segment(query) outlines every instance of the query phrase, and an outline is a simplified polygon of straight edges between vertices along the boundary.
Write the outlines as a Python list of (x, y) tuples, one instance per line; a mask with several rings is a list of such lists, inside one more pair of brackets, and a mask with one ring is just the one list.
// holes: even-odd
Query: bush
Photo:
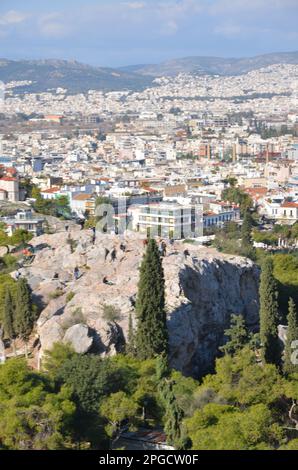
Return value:
[(116, 322), (121, 320), (121, 312), (117, 308), (112, 305), (104, 304), (103, 307), (103, 318), (108, 322)]
[(71, 292), (68, 293), (66, 297), (66, 302), (68, 303), (74, 298), (75, 294), (75, 293), (71, 291)]

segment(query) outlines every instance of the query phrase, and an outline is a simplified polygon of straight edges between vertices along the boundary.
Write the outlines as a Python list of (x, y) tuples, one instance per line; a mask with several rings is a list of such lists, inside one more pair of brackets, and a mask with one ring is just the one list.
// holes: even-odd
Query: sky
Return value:
[(196, 56), (245, 57), (266, 53), (298, 50), (298, 0), (95, 0), (0, 0), (0, 57), (11, 59), (32, 59), (53, 58), (75, 60), (93, 65), (114, 67), (135, 64), (148, 64), (181, 57)]

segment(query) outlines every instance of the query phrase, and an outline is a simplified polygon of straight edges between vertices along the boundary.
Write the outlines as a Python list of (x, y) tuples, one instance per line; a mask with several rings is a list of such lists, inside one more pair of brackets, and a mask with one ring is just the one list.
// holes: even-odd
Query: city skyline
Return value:
[(166, 60), (190, 56), (247, 57), (273, 52), (294, 51), (298, 49), (298, 35), (295, 24), (298, 11), (298, 3), (293, 0), (275, 0), (269, 4), (263, 0), (175, 0), (138, 1), (104, 0), (100, 2), (76, 0), (72, 1), (66, 0), (39, 3), (35, 0), (28, 0), (25, 5), (19, 0), (11, 2), (4, 0), (0, 7), (0, 57), (11, 59), (44, 59), (51, 58), (75, 60), (93, 65), (117, 67), (134, 64), (158, 63)]

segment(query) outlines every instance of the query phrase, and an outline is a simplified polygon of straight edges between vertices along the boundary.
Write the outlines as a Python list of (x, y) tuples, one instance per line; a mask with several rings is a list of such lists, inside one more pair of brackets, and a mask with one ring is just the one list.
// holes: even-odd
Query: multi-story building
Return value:
[(137, 231), (142, 233), (164, 237), (168, 237), (178, 239), (183, 239), (189, 237), (193, 238), (202, 235), (202, 229), (201, 206), (189, 206), (170, 203), (159, 203), (161, 204), (156, 204), (132, 207), (129, 211), (132, 217), (132, 228)]
[(40, 236), (43, 232), (43, 226), (45, 219), (41, 217), (38, 217), (33, 214), (31, 210), (24, 210), (26, 211), (21, 211), (17, 213), (14, 217), (4, 217), (0, 219), (1, 221), (5, 223), (6, 227), (6, 231), (9, 236), (12, 236), (14, 232), (18, 229), (22, 229), (27, 231), (35, 236)]

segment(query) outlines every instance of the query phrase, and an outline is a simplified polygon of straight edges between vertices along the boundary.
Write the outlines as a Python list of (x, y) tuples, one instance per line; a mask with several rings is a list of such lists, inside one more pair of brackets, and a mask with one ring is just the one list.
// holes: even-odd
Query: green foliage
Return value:
[(72, 302), (70, 301), (74, 298), (75, 294), (75, 293), (71, 291), (67, 293), (66, 297), (66, 301), (67, 303)]
[(253, 246), (252, 236), (252, 232), (253, 220), (251, 214), (249, 210), (246, 210), (243, 221), (241, 229), (241, 253), (242, 255), (252, 259), (255, 259), (256, 253), (255, 255), (255, 250)]
[(6, 294), (7, 290), (9, 290), (11, 294), (12, 298), (15, 304), (16, 294), (16, 281), (12, 279), (12, 277), (6, 274), (0, 274), (0, 323), (4, 322), (3, 321), (4, 315), (4, 307)]
[(229, 329), (225, 330), (224, 335), (230, 340), (224, 345), (219, 349), (225, 353), (233, 355), (244, 347), (248, 343), (250, 339), (250, 335), (248, 331), (246, 326), (245, 321), (242, 315), (231, 315), (231, 325)]
[(115, 322), (120, 321), (122, 317), (121, 314), (120, 310), (115, 307), (115, 306), (107, 304), (104, 304), (103, 307), (103, 319), (108, 322)]
[(19, 229), (15, 230), (11, 237), (8, 236), (5, 231), (0, 229), (0, 246), (17, 246), (24, 245), (30, 241), (33, 237), (33, 235), (28, 232), (29, 231), (23, 229)]
[(49, 215), (57, 217), (69, 217), (71, 212), (69, 204), (69, 200), (67, 196), (60, 196), (54, 199), (44, 199), (41, 195), (38, 189), (35, 194), (35, 199), (34, 208), (39, 214)]
[(233, 357), (228, 355), (216, 361), (216, 374), (206, 376), (203, 382), (204, 388), (212, 389), (230, 404), (252, 405), (261, 403), (268, 404), (275, 402), (280, 395), (282, 384), (282, 380), (275, 366), (271, 364), (267, 364), (262, 367), (257, 363), (255, 354), (246, 347)]
[(105, 398), (100, 406), (100, 413), (109, 423), (106, 427), (107, 434), (112, 438), (120, 427), (121, 423), (125, 420), (129, 420), (132, 421), (136, 420), (136, 416), (138, 411), (138, 406), (136, 402), (130, 397), (123, 392), (121, 391), (110, 395), (109, 397)]
[(273, 263), (271, 258), (267, 258), (264, 262), (262, 268), (260, 287), (260, 334), (262, 346), (262, 358), (265, 363), (271, 363), (276, 365), (280, 365), (280, 348), (278, 336), (279, 310), (278, 312), (278, 295), (277, 284), (273, 274)]
[(42, 375), (31, 371), (23, 360), (12, 359), (0, 367), (0, 448), (14, 450), (45, 450), (64, 449), (71, 446), (72, 435), (71, 431), (75, 410), (75, 405), (71, 399), (71, 392), (69, 388), (63, 387), (55, 394), (50, 385)]
[(255, 405), (244, 411), (232, 406), (216, 404), (211, 403), (205, 406), (203, 410), (197, 410), (192, 418), (187, 419), (185, 423), (187, 430), (192, 441), (193, 449), (200, 450), (258, 450), (273, 449), (282, 442), (283, 436), (283, 432), (282, 428), (274, 423), (274, 419), (272, 413), (265, 405), (261, 404)]
[(134, 330), (132, 316), (130, 312), (129, 317), (128, 334), (126, 348), (126, 353), (129, 355), (134, 356), (136, 355), (135, 342), (135, 334)]
[(33, 238), (33, 235), (27, 231), (23, 229), (17, 229), (9, 239), (9, 244), (15, 246), (25, 245), (27, 243)]
[(58, 288), (54, 291), (49, 294), (49, 298), (52, 299), (56, 299), (64, 295), (64, 290), (60, 287)]
[(159, 354), (166, 352), (168, 348), (168, 335), (166, 322), (165, 301), (165, 289), (163, 268), (156, 241), (151, 239), (148, 244), (140, 270), (140, 278), (138, 286), (138, 293), (136, 307), (137, 318), (138, 320), (136, 338), (136, 348), (139, 359), (151, 358)]
[(67, 359), (57, 372), (57, 381), (60, 383), (64, 383), (72, 388), (74, 400), (77, 405), (79, 410), (83, 413), (96, 413), (101, 399), (108, 391), (108, 361), (103, 361), (97, 356), (86, 356), (76, 355)]
[(4, 338), (7, 339), (12, 340), (14, 339), (16, 335), (15, 328), (15, 323), (14, 319), (15, 313), (15, 304), (12, 297), (10, 290), (11, 289), (7, 289), (6, 291), (4, 305), (2, 322)]
[(279, 298), (279, 305), (282, 312), (284, 316), (284, 322), (288, 312), (287, 311), (288, 302), (290, 297), (294, 300), (297, 305), (298, 301), (298, 257), (293, 254), (278, 254), (273, 256), (274, 270), (274, 275), (278, 282)]
[(36, 311), (32, 305), (31, 294), (31, 290), (25, 278), (21, 278), (17, 283), (16, 295), (15, 320), (16, 330), (20, 338), (26, 342), (28, 341), (33, 328), (36, 317)]
[(242, 216), (250, 209), (253, 207), (253, 202), (249, 195), (239, 188), (234, 186), (231, 186), (223, 191), (221, 197), (222, 200), (227, 201), (233, 202), (239, 205), (240, 205), (240, 209)]
[(48, 373), (48, 375), (55, 379), (57, 373), (63, 365), (66, 362), (71, 359), (75, 356), (75, 352), (72, 347), (68, 344), (63, 343), (59, 342), (53, 345), (51, 351), (46, 351), (43, 356), (42, 367), (44, 371)]
[(292, 342), (298, 341), (298, 318), (297, 309), (294, 301), (290, 298), (289, 302), (287, 322), (288, 326), (286, 344), (285, 343), (284, 360), (283, 369), (286, 374), (290, 374), (298, 371), (298, 365), (293, 364), (291, 357), (294, 350), (292, 347)]

